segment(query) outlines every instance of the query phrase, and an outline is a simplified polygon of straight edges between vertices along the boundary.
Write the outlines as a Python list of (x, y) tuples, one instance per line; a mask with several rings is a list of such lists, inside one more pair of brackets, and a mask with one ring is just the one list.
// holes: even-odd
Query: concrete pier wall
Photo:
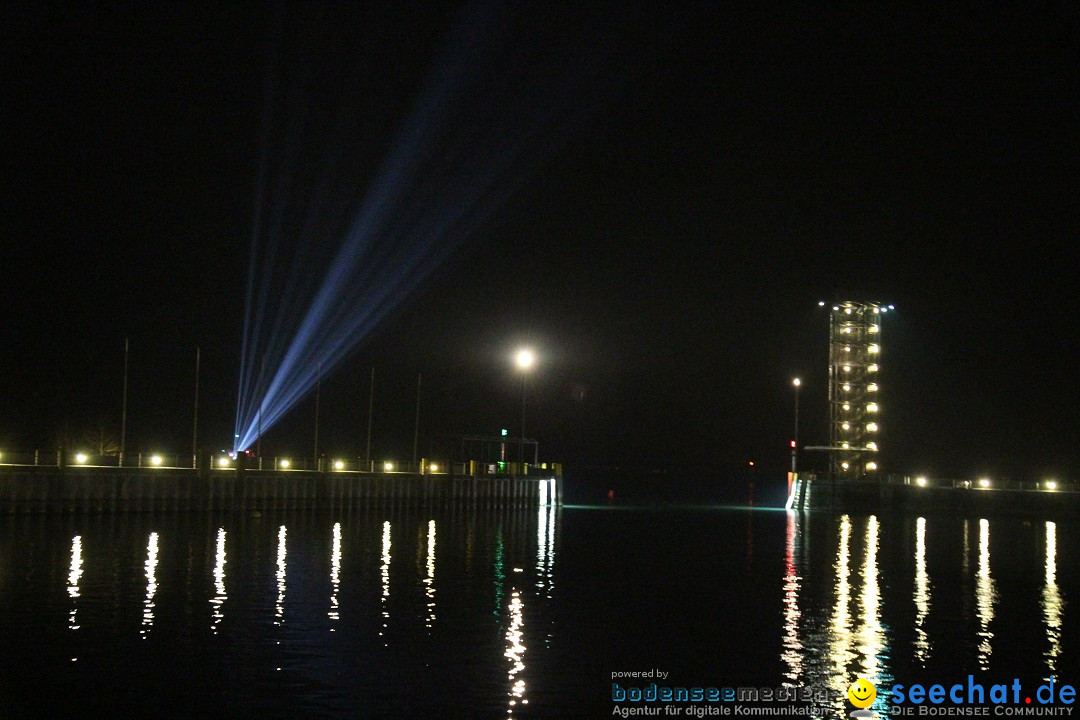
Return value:
[(1055, 491), (1009, 488), (924, 487), (912, 485), (866, 482), (833, 482), (826, 478), (806, 478), (804, 490), (797, 499), (796, 506), (809, 510), (830, 510), (840, 512), (866, 512), (931, 513), (1064, 517), (1080, 517), (1080, 493), (1070, 488)]
[(0, 467), (0, 514), (37, 513), (102, 513), (184, 511), (347, 510), (369, 507), (440, 507), (458, 505), (482, 508), (540, 506), (542, 493), (541, 483), (547, 484), (548, 505), (562, 504), (562, 477), (530, 477), (423, 475), (402, 473), (372, 474), (349, 472), (204, 470), (199, 472), (190, 469), (34, 467)]

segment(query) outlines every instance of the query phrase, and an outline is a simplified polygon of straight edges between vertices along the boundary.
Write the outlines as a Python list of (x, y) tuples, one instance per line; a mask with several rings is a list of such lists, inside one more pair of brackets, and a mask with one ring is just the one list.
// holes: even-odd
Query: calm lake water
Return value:
[[(473, 717), (611, 717), (613, 673), (662, 670), (671, 686), (844, 688), (860, 674), (878, 684), (963, 681), (970, 672), (986, 685), (1018, 679), (1032, 689), (1046, 677), (1077, 684), (1077, 528), (1036, 519), (795, 514), (778, 511), (723, 508), (569, 508), (491, 511), (307, 513), (207, 516), (190, 514), (0, 518), (0, 623), (4, 668), (0, 681), (3, 717)], [(839, 701), (826, 701), (833, 717), (844, 711)], [(657, 681), (619, 679), (620, 686)]]

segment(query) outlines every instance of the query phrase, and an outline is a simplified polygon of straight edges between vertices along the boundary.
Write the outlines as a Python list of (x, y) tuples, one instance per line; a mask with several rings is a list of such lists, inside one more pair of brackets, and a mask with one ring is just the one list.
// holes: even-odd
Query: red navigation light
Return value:
[(795, 440), (791, 440), (790, 443), (790, 447), (792, 448), (796, 448), (796, 442)]

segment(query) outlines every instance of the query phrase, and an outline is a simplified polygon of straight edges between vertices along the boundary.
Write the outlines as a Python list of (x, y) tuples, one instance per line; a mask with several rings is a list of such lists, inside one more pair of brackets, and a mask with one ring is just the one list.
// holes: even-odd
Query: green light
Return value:
[(508, 430), (506, 429), (502, 429), (501, 432), (501, 436), (506, 437), (508, 434)]

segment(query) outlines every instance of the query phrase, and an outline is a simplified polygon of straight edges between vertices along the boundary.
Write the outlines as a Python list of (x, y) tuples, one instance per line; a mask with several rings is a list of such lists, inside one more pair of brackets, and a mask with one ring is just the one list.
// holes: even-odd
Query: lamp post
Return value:
[(525, 425), (526, 395), (526, 385), (528, 374), (532, 367), (535, 361), (535, 356), (531, 349), (523, 348), (516, 353), (515, 358), (516, 365), (522, 374), (522, 404), (521, 427), (521, 436), (519, 442), (519, 460), (523, 471), (525, 462), (524, 451)]
[(795, 393), (795, 407), (794, 416), (795, 420), (794, 427), (794, 435), (791, 448), (792, 454), (792, 474), (794, 475), (797, 471), (798, 436), (799, 416), (799, 392), (801, 384), (801, 380), (795, 377), (792, 382)]

